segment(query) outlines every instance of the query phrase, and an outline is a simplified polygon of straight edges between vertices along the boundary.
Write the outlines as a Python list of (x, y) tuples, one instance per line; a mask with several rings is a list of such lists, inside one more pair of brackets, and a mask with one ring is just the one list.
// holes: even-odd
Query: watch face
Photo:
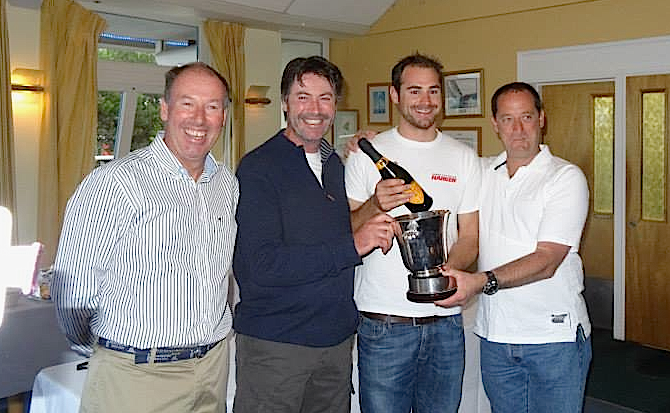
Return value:
[(487, 271), (486, 274), (488, 278), (488, 279), (483, 289), (483, 293), (489, 295), (495, 294), (498, 290), (498, 283), (497, 278), (496, 278), (494, 273), (490, 271)]

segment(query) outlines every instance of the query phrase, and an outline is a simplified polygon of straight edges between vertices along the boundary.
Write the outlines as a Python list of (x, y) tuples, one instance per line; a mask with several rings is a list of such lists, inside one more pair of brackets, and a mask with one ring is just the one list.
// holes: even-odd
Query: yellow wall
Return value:
[[(390, 70), (399, 59), (416, 51), (439, 57), (447, 71), (484, 68), (485, 111), (486, 118), (446, 119), (443, 126), (481, 126), (483, 130), (482, 154), (489, 155), (500, 152), (501, 146), (490, 128), (490, 97), (497, 87), (516, 79), (516, 53), (520, 51), (666, 35), (670, 34), (670, 3), (666, 0), (602, 0), (561, 2), (554, 0), (400, 0), (383, 16), (366, 36), (331, 41), (330, 57), (342, 70), (347, 82), (347, 94), (341, 108), (359, 109), (361, 126), (367, 126), (366, 102), (366, 83), (390, 82)], [(384, 129), (388, 127), (374, 125), (374, 129)], [(395, 110), (392, 118), (398, 119)]]
[(253, 149), (274, 135), (280, 129), (280, 114), (281, 108), (280, 93), (281, 55), (281, 37), (280, 32), (255, 29), (247, 29), (245, 39), (245, 76), (246, 90), (251, 85), (270, 86), (267, 97), (271, 99), (271, 104), (263, 106), (259, 105), (245, 105), (245, 153)]
[[(21, 245), (36, 241), (37, 205), (38, 143), (40, 130), (41, 108), (41, 94), (26, 92), (12, 92), (15, 156), (15, 172), (16, 214), (14, 218), (17, 222), (18, 234), (18, 241)], [(7, 20), (8, 24), (11, 69), (18, 68), (39, 69), (39, 33), (40, 17), (38, 11), (16, 7), (6, 4), (8, 16)]]

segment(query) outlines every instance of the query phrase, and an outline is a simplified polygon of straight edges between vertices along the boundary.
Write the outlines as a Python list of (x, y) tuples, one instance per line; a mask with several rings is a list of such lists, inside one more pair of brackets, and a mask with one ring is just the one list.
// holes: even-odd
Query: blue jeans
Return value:
[(576, 342), (567, 342), (543, 344), (512, 344), (496, 343), (481, 339), (480, 345), (481, 353), (481, 370), (484, 387), (494, 413), (582, 413), (586, 380), (592, 355), (591, 338), (586, 338), (580, 324), (577, 330)]
[(359, 394), (362, 413), (409, 413), (426, 413), (457, 412), (461, 397), (462, 382), (464, 370), (464, 335), (461, 315), (453, 315), (432, 323), (414, 326), (410, 324), (390, 323), (371, 319), (361, 316), (358, 332), (358, 362), (360, 389)]

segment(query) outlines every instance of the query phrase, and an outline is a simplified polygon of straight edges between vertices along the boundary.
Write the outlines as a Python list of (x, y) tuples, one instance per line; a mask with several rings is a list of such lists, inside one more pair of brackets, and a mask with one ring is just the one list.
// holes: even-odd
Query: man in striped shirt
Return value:
[(53, 293), (60, 325), (75, 350), (90, 356), (89, 369), (82, 398), (81, 412), (224, 412), (228, 369), (228, 344), (226, 338), (231, 330), (232, 318), (226, 299), (236, 228), (234, 216), (239, 194), (237, 180), (227, 168), (216, 163), (210, 152), (220, 133), (227, 113), (228, 83), (213, 68), (201, 63), (192, 63), (166, 72), (165, 96), (161, 102), (161, 116), (166, 128), (150, 145), (95, 170), (85, 178), (68, 203), (56, 260)]

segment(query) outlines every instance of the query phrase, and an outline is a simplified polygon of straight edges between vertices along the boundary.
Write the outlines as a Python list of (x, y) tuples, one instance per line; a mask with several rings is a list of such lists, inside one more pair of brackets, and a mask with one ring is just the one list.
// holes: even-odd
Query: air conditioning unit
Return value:
[(170, 66), (170, 67), (183, 65), (197, 60), (197, 45), (190, 45), (185, 47), (174, 47), (167, 50), (156, 53), (155, 57), (156, 59), (156, 64), (160, 66)]

